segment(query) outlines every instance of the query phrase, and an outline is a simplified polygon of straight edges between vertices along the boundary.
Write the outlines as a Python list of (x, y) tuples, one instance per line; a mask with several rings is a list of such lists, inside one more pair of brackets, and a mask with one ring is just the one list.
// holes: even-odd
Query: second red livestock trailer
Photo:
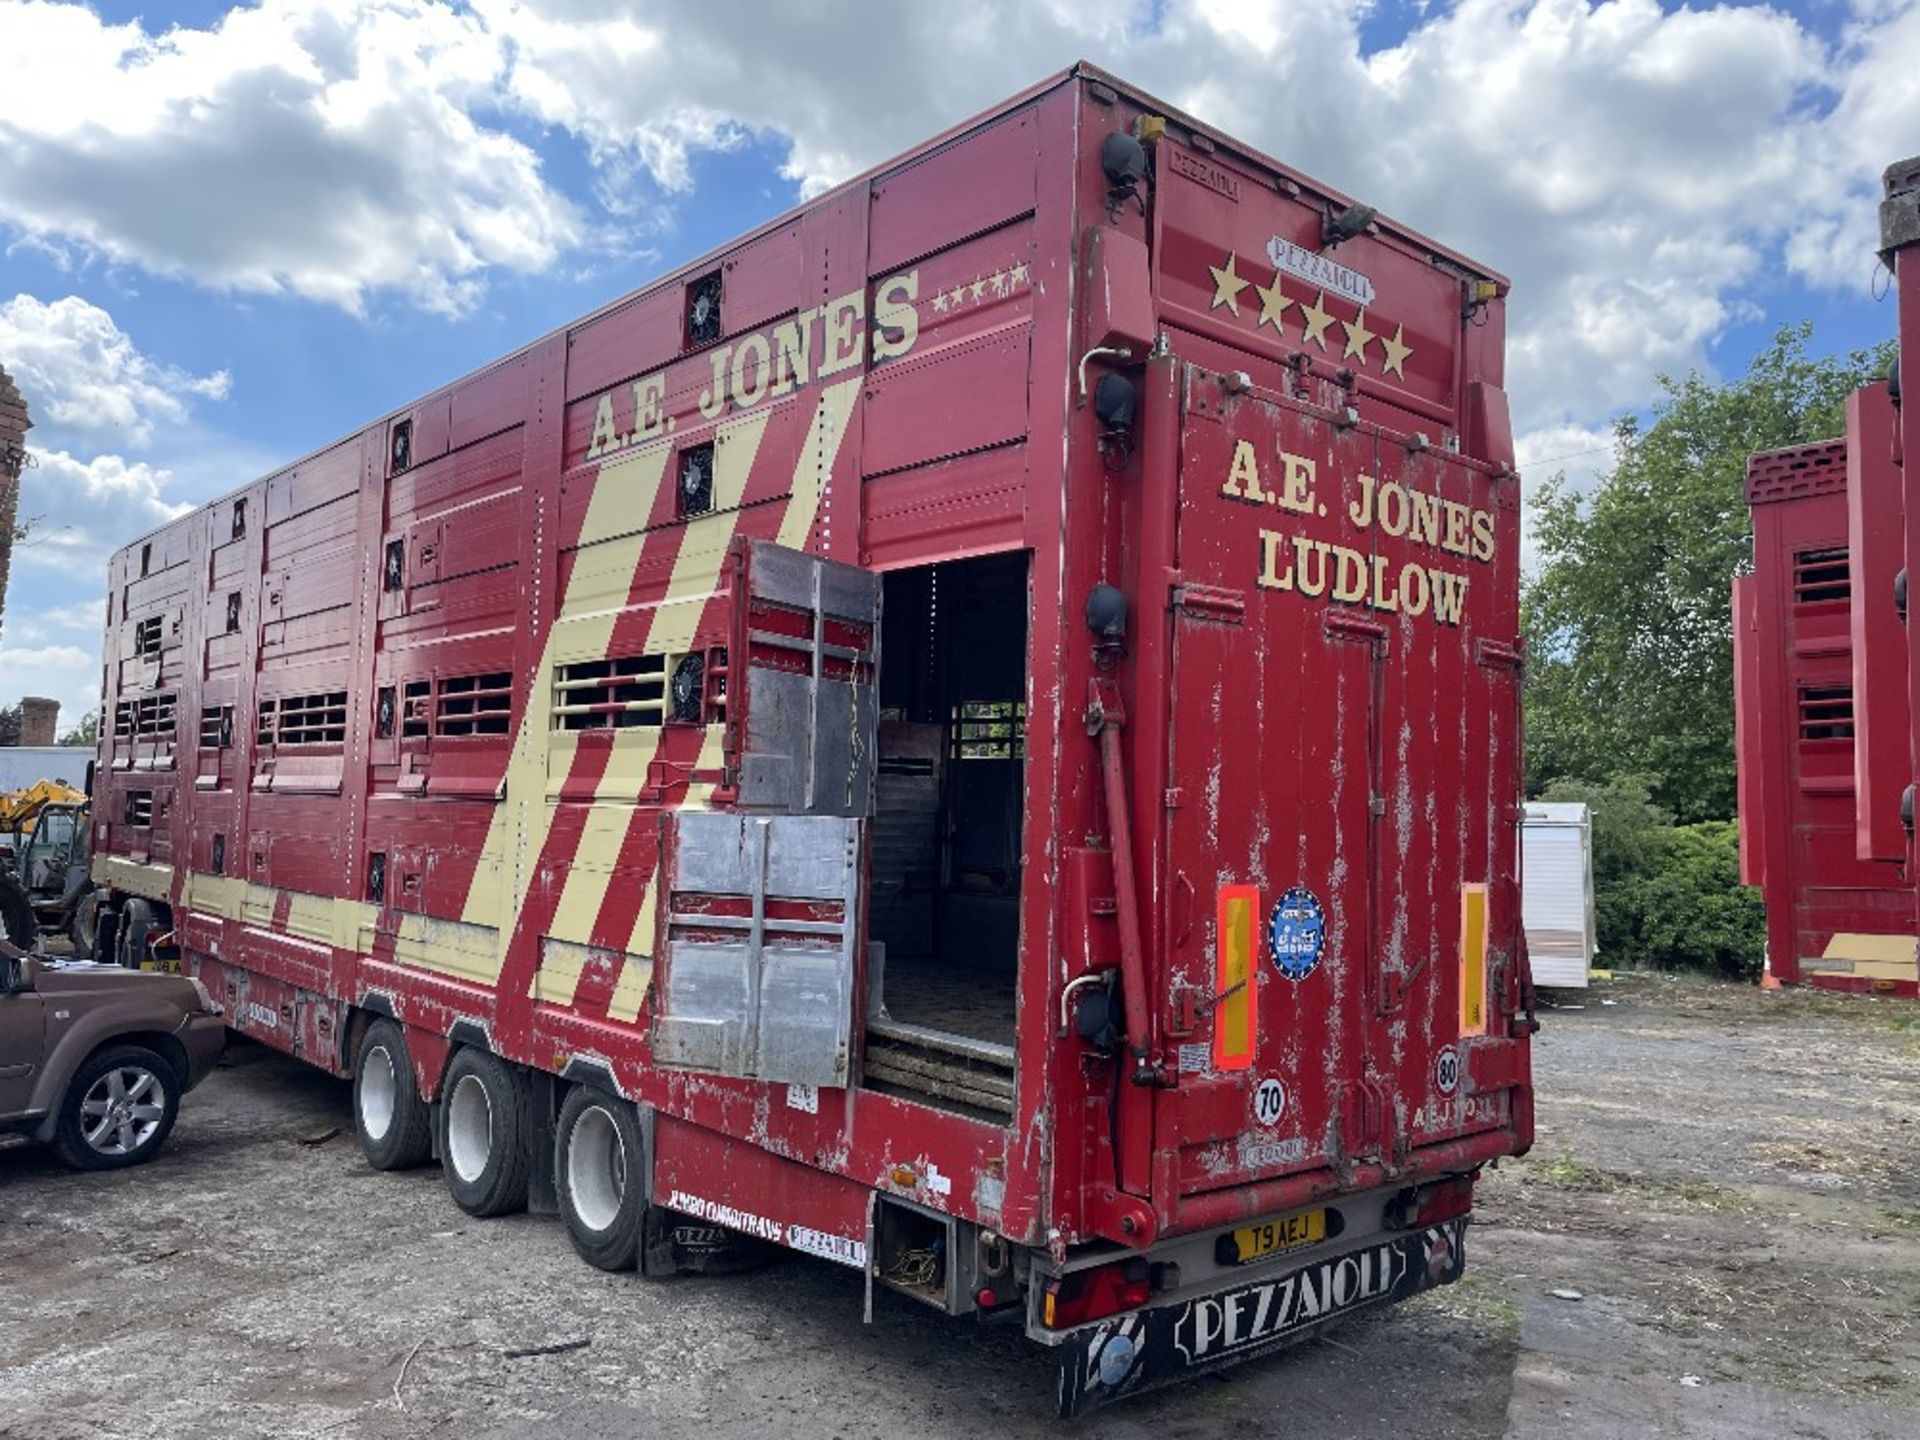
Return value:
[[(1886, 425), (1890, 408), (1884, 384), (1860, 391), (1850, 399), (1848, 437), (1752, 455), (1745, 488), (1753, 523), (1754, 572), (1733, 582), (1742, 881), (1763, 890), (1767, 915), (1767, 973), (1782, 984), (1865, 991), (1911, 985), (1915, 942), (1915, 889), (1907, 873), (1907, 839), (1899, 827), (1899, 787), (1905, 783), (1908, 730), (1904, 688), (1871, 694), (1864, 682), (1869, 659), (1903, 664), (1904, 656), (1881, 647), (1901, 644), (1893, 580), (1898, 565), (1897, 528), (1885, 523), (1885, 505), (1898, 502)], [(1881, 759), (1894, 746), (1895, 763)]]
[(1518, 487), (1502, 380), (1501, 277), (1083, 65), (628, 297), (126, 548), (113, 557), (95, 853), (120, 953), (137, 959), (156, 935), (226, 1003), (236, 1029), (354, 1080), (360, 1141), (376, 1166), (438, 1160), (469, 1213), (555, 1207), (594, 1264), (651, 1270), (695, 1259), (701, 1227), (740, 1232), (827, 1259), (948, 1312), (1010, 1317), (1059, 1353), (1063, 1412), (1264, 1351), (1344, 1314), (1457, 1278), (1479, 1168), (1531, 1143), (1530, 994), (1515, 876), (1519, 810)]
[[(1742, 879), (1764, 892), (1768, 918), (1768, 972), (1780, 983), (1920, 998), (1920, 966), (1913, 867), (1915, 777), (1920, 769), (1908, 586), (1920, 501), (1908, 492), (1906, 458), (1920, 441), (1913, 405), (1902, 405), (1902, 380), (1913, 372), (1915, 346), (1909, 342), (1885, 381), (1862, 387), (1848, 398), (1844, 437), (1751, 456), (1746, 490), (1753, 521), (1754, 570), (1733, 583)], [(1920, 336), (1920, 279), (1911, 272), (1920, 240), (1920, 157), (1886, 171), (1880, 258), (1896, 277), (1899, 334)]]

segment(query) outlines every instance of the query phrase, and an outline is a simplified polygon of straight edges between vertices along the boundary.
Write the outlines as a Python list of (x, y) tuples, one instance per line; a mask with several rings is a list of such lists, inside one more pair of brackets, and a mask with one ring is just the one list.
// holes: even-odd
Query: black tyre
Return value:
[(77, 902), (68, 922), (68, 933), (75, 957), (81, 959), (95, 959), (98, 939), (100, 904), (99, 893), (90, 891)]
[(638, 1265), (646, 1212), (642, 1138), (634, 1106), (598, 1087), (582, 1085), (572, 1088), (561, 1108), (557, 1129), (555, 1175), (559, 1207), (575, 1250), (590, 1264), (607, 1271), (634, 1270)]
[(377, 1170), (399, 1170), (417, 1167), (431, 1159), (432, 1140), (430, 1112), (419, 1093), (402, 1028), (391, 1020), (381, 1018), (367, 1028), (356, 1059), (353, 1084), (353, 1110), (356, 1134), (367, 1160)]
[(0, 929), (11, 943), (22, 949), (32, 949), (37, 935), (37, 921), (28, 897), (11, 875), (0, 871)]
[(144, 1163), (154, 1158), (169, 1135), (177, 1117), (182, 1085), (172, 1065), (158, 1053), (138, 1045), (115, 1045), (96, 1053), (83, 1063), (70, 1082), (62, 1102), (54, 1136), (54, 1148), (64, 1163), (81, 1170), (109, 1170)]
[(528, 1195), (530, 1123), (529, 1088), (524, 1073), (483, 1050), (467, 1047), (457, 1051), (449, 1065), (440, 1097), (440, 1151), (446, 1183), (457, 1205), (469, 1215), (484, 1218), (524, 1210)]
[(136, 898), (129, 898), (122, 906), (115, 942), (115, 961), (124, 968), (139, 969), (150, 957), (148, 942), (154, 928), (154, 912), (149, 902)]

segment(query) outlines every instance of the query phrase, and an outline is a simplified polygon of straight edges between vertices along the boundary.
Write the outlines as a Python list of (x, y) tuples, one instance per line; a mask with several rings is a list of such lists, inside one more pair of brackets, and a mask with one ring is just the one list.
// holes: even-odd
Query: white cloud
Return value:
[[(753, 139), (783, 149), (785, 176), (809, 195), (953, 124), (1080, 55), (1094, 56), (1177, 104), (1513, 276), (1510, 387), (1522, 429), (1591, 421), (1651, 399), (1654, 371), (1703, 364), (1710, 344), (1782, 266), (1816, 282), (1863, 286), (1870, 270), (1877, 171), (1920, 132), (1920, 3), (1856, 0), (1842, 40), (1830, 44), (1789, 13), (1757, 4), (1674, 10), (1656, 0), (1471, 0), (1423, 9), (1401, 45), (1363, 55), (1359, 29), (1371, 0), (1178, 0), (1099, 7), (1062, 0), (983, 0), (968, 7), (750, 0), (474, 0), (460, 8), (424, 0), (268, 0), (201, 30), (111, 25), (73, 6), (0, 0), (16, 59), (0, 135), (0, 214), (44, 245), (74, 245), (220, 288), (293, 292), (355, 308), (385, 289), (441, 310), (470, 305), (490, 268), (535, 270), (590, 245), (606, 222), (657, 221), (690, 202), (696, 157)], [(597, 169), (598, 222), (556, 191), (523, 136), (530, 123), (584, 149)]]
[(226, 371), (198, 377), (157, 362), (142, 353), (106, 311), (75, 295), (47, 303), (24, 293), (0, 304), (0, 359), (26, 396), (34, 423), (43, 435), (51, 429), (82, 440), (140, 448), (150, 442), (155, 421), (176, 422), (186, 420), (190, 401), (199, 398), (224, 399), (231, 383)]
[[(1530, 501), (1550, 481), (1559, 476), (1574, 494), (1589, 496), (1612, 468), (1615, 458), (1615, 439), (1611, 426), (1559, 424), (1519, 433), (1515, 440), (1516, 463), (1522, 478), (1524, 500)], [(1533, 528), (1531, 503), (1522, 508), (1520, 549), (1523, 572), (1530, 574), (1537, 568), (1538, 553)]]
[(1703, 365), (1709, 342), (1748, 309), (1741, 296), (1780, 256), (1815, 279), (1860, 283), (1870, 269), (1872, 191), (1884, 148), (1917, 131), (1909, 113), (1920, 106), (1920, 9), (1908, 0), (1863, 0), (1848, 43), (1834, 52), (1789, 14), (1757, 6), (1670, 11), (1656, 0), (1467, 0), (1422, 18), (1400, 46), (1363, 57), (1358, 35), (1367, 0), (1190, 0), (1148, 22), (1148, 9), (1058, 4), (891, 7), (881, 25), (869, 4), (769, 5), (760, 0), (638, 5), (616, 0), (474, 0), (485, 25), (511, 44), (505, 88), (520, 107), (586, 138), (604, 163), (638, 168), (669, 193), (687, 185), (692, 153), (752, 136), (785, 138), (787, 175), (812, 194), (1004, 97), (1014, 56), (1023, 80), (1091, 54), (1188, 110), (1512, 275), (1510, 385), (1523, 428), (1592, 420), (1651, 399), (1654, 372)]
[(41, 571), (90, 576), (103, 575), (107, 558), (116, 547), (187, 512), (192, 505), (170, 501), (163, 494), (171, 477), (170, 471), (108, 453), (84, 462), (58, 450), (32, 450), (35, 463), (22, 474), (19, 521), (30, 528), (27, 539), (13, 549), (14, 574), (9, 596), (16, 597), (29, 583), (24, 572)]
[(7, 616), (7, 635), (10, 640), (23, 646), (41, 645), (66, 640), (97, 644), (104, 628), (104, 604), (98, 601), (85, 601), (66, 604), (52, 604)]
[(0, 213), (26, 235), (81, 243), (116, 260), (226, 290), (296, 294), (357, 309), (370, 289), (397, 289), (431, 310), (457, 311), (473, 303), (487, 267), (537, 270), (578, 239), (577, 212), (542, 179), (533, 150), (484, 119), (503, 60), (501, 46), (473, 15), (422, 0), (276, 0), (231, 12), (210, 30), (177, 27), (155, 36), (136, 21), (115, 25), (75, 5), (0, 0), (0, 29), (8, 38), (8, 101), (0, 116)]

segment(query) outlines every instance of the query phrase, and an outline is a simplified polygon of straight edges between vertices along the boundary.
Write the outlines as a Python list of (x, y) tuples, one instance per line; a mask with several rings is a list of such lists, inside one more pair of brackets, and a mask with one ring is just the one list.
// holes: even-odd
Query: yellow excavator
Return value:
[(90, 816), (88, 795), (59, 781), (46, 779), (20, 791), (0, 793), (0, 927), (16, 945), (29, 945), (35, 933), (68, 932), (77, 953), (91, 954), (97, 902), (88, 872)]
[(42, 811), (50, 804), (78, 805), (86, 802), (86, 795), (58, 780), (43, 780), (25, 789), (10, 793), (0, 792), (0, 847), (12, 838), (16, 852), (20, 847), (20, 840), (32, 833)]

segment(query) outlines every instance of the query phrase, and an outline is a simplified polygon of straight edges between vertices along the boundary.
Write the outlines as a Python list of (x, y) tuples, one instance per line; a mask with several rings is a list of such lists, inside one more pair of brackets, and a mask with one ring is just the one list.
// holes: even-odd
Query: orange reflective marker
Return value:
[(1488, 887), (1483, 884), (1469, 884), (1462, 887), (1460, 974), (1460, 1033), (1464, 1035), (1486, 1034), (1486, 963)]
[(1260, 895), (1255, 885), (1222, 886), (1218, 893), (1214, 1022), (1212, 1038), (1212, 1059), (1215, 1070), (1232, 1071), (1249, 1069), (1253, 1062), (1256, 1036), (1255, 985), (1256, 930)]

